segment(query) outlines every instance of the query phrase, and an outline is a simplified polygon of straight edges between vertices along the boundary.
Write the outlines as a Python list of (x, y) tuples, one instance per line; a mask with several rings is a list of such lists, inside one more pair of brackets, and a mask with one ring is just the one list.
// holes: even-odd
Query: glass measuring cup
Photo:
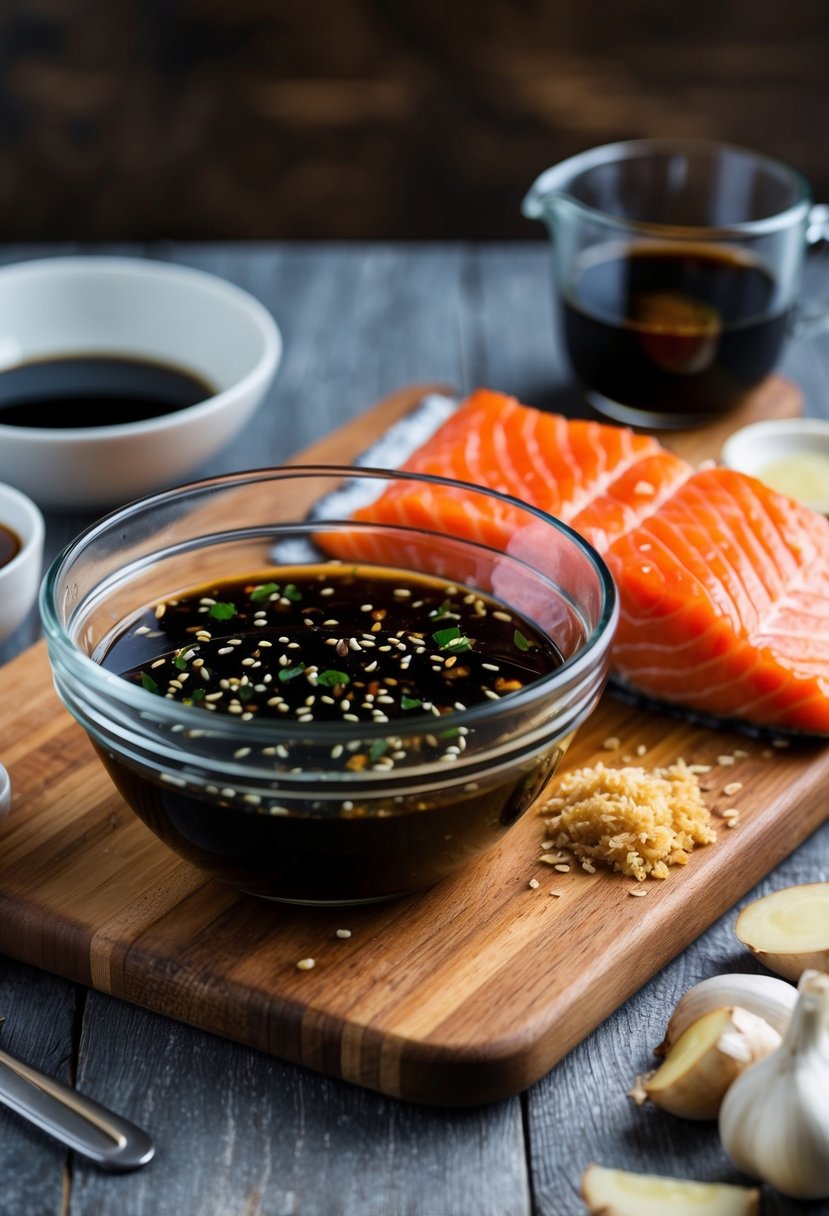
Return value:
[(646, 139), (613, 144), (585, 151), (541, 173), (522, 202), (523, 214), (546, 223), (552, 244), (555, 291), (564, 345), (571, 364), (593, 407), (614, 420), (651, 427), (682, 427), (706, 423), (733, 410), (776, 366), (787, 334), (808, 334), (829, 325), (829, 304), (806, 310), (798, 303), (805, 250), (829, 235), (829, 207), (813, 204), (809, 185), (801, 175), (781, 162), (735, 146), (691, 140)]

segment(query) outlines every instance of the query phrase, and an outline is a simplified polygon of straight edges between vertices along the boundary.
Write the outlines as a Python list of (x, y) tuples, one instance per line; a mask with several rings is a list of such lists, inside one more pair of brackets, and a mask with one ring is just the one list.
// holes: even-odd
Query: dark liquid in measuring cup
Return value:
[(19, 537), (9, 528), (0, 523), (0, 568), (8, 564), (17, 554), (21, 548), (21, 543)]
[(0, 372), (0, 425), (63, 429), (107, 426), (138, 422), (172, 413), (198, 403), (213, 395), (215, 388), (189, 370), (152, 360), (104, 355), (77, 355), (34, 360)]
[(785, 335), (789, 311), (779, 306), (775, 281), (764, 266), (740, 253), (713, 247), (675, 250), (640, 248), (620, 252), (617, 245), (606, 258), (595, 250), (562, 298), (565, 341), (575, 372), (589, 389), (632, 410), (699, 419), (727, 412), (774, 368)]

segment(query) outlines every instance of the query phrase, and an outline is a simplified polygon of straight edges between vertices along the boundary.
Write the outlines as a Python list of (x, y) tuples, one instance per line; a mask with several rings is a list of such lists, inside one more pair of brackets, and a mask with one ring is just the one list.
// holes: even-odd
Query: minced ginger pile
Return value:
[(567, 850), (591, 870), (597, 861), (638, 880), (667, 878), (671, 865), (685, 865), (695, 845), (716, 841), (710, 813), (704, 801), (696, 773), (681, 760), (667, 767), (648, 771), (640, 767), (606, 768), (602, 763), (570, 772), (556, 782), (557, 795), (546, 802), (542, 810), (551, 841), (557, 849)]

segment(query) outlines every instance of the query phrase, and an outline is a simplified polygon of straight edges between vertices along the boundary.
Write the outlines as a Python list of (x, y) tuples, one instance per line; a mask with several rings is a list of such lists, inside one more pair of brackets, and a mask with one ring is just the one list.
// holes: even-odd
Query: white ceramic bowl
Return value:
[(44, 541), (44, 520), (37, 506), (21, 492), (8, 485), (0, 483), (0, 523), (12, 531), (20, 539), (21, 547), (11, 561), (0, 567), (0, 645), (21, 625), (35, 602), (42, 572)]
[(185, 267), (142, 259), (88, 256), (47, 259), (16, 264), (0, 269), (0, 371), (27, 361), (56, 355), (103, 354), (138, 357), (170, 363), (196, 374), (216, 386), (216, 393), (199, 404), (140, 422), (70, 429), (20, 427), (0, 424), (0, 479), (17, 486), (45, 507), (82, 509), (116, 505), (183, 479), (242, 429), (270, 387), (281, 356), (281, 336), (268, 310), (248, 293), (218, 277)]
[(721, 462), (728, 467), (753, 476), (821, 513), (829, 515), (829, 420), (812, 418), (794, 418), (758, 422), (739, 429), (730, 436), (723, 446), (720, 456)]

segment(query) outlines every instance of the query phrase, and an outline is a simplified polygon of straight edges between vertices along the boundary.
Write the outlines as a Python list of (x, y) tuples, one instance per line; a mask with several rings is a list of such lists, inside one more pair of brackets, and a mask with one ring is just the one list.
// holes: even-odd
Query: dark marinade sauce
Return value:
[(195, 373), (173, 365), (142, 358), (93, 354), (88, 355), (56, 356), (27, 362), (0, 372), (0, 424), (10, 426), (67, 429), (119, 425), (163, 416), (199, 403), (214, 394), (215, 388)]
[[(248, 891), (301, 902), (349, 902), (389, 897), (433, 883), (479, 851), (525, 810), (553, 772), (561, 753), (556, 748), (520, 771), (414, 796), (332, 804), (281, 796), (280, 789), (303, 763), (347, 776), (369, 768), (394, 772), (413, 762), (452, 761), (466, 747), (466, 730), (451, 727), (454, 712), (509, 695), (561, 666), (562, 658), (552, 641), (507, 607), (466, 587), (384, 568), (329, 563), (277, 570), (254, 578), (207, 586), (150, 609), (113, 640), (99, 660), (108, 669), (162, 697), (200, 708), (207, 715), (234, 714), (240, 721), (273, 719), (297, 725), (296, 744), (262, 750), (274, 758), (274, 781), (260, 805), (246, 806), (239, 791), (176, 786), (129, 764), (99, 745), (99, 753), (125, 799), (166, 843), (213, 874)], [(355, 749), (328, 744), (324, 753), (303, 744), (302, 726), (342, 722), (353, 739), (355, 724), (390, 724), (387, 732)], [(427, 714), (435, 724), (402, 739), (395, 737), (395, 725)]]
[(151, 610), (111, 644), (102, 660), (105, 667), (153, 692), (210, 710), (250, 717), (302, 721), (385, 722), (417, 711), (444, 714), (513, 692), (562, 664), (554, 645), (527, 621), (478, 593), (437, 580), (414, 579), (402, 572), (328, 565), (309, 576), (305, 566), (277, 574), (263, 583), (244, 580), (205, 588)]

